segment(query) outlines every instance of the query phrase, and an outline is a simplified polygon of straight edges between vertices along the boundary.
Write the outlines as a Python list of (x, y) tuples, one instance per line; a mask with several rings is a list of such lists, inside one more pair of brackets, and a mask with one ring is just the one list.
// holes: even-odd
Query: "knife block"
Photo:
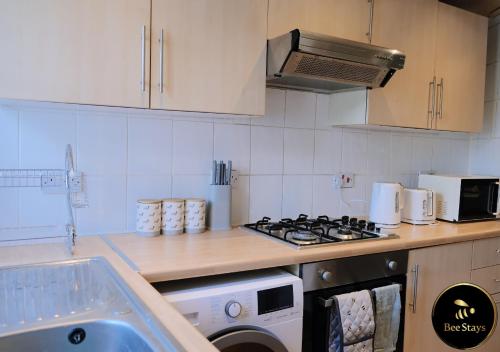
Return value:
[(231, 185), (209, 185), (208, 210), (209, 213), (208, 224), (210, 230), (231, 230)]

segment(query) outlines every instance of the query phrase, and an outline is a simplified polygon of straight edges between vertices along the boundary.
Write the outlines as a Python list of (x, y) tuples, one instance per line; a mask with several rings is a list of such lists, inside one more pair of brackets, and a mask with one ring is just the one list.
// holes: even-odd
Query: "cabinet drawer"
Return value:
[(473, 251), (472, 268), (475, 269), (500, 264), (500, 237), (493, 238), (474, 241), (473, 246)]
[[(495, 265), (497, 266), (493, 266), (480, 269), (472, 270), (471, 276), (472, 282), (480, 286), (486, 290), (491, 294), (500, 293), (500, 265)], [(500, 299), (498, 296), (497, 299)]]

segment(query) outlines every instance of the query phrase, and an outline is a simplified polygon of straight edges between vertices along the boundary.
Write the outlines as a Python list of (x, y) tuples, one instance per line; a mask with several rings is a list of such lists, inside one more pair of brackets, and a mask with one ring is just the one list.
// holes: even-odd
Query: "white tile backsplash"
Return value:
[(109, 175), (105, 176), (87, 176), (85, 181), (88, 191), (88, 207), (76, 209), (76, 221), (78, 232), (83, 235), (88, 234), (98, 234), (117, 233), (126, 231), (126, 216), (127, 208), (126, 204), (127, 186), (127, 177), (124, 175), (120, 176), (114, 175)]
[(333, 187), (333, 175), (315, 175), (313, 178), (313, 204), (312, 215), (315, 216), (327, 215), (338, 218), (337, 217), (341, 216), (340, 209), (340, 190)]
[(285, 119), (285, 100), (286, 90), (280, 89), (268, 88), (266, 91), (266, 108), (264, 117), (255, 117), (251, 119), (252, 125), (257, 125), (279, 127), (283, 127)]
[(19, 139), (18, 126), (19, 122), (18, 115), (18, 111), (5, 107), (0, 107), (0, 168), (17, 168), (19, 160)]
[(77, 126), (77, 165), (79, 169), (84, 170), (87, 175), (125, 175), (127, 172), (127, 121), (126, 117), (111, 113), (80, 112), (78, 115)]
[(378, 175), (386, 175), (390, 174), (391, 170), (391, 160), (393, 160), (390, 155), (391, 155), (391, 134), (388, 132), (374, 132), (367, 135), (367, 169), (371, 174)]
[(213, 158), (213, 140), (214, 136), (213, 129), (213, 123), (196, 122), (177, 120), (173, 122), (173, 174), (205, 174), (210, 172)]
[(232, 168), (239, 171), (243, 175), (248, 175), (250, 172), (250, 126), (246, 125), (228, 124), (214, 124), (214, 158), (217, 160), (232, 160)]
[(285, 128), (284, 133), (284, 174), (312, 174), (314, 155), (314, 130), (298, 129)]
[(314, 174), (333, 174), (339, 172), (341, 167), (342, 147), (342, 129), (338, 128), (327, 130), (315, 130), (314, 164)]
[(272, 218), (280, 218), (282, 215), (282, 201), (283, 175), (261, 175), (259, 176), (250, 176), (250, 194), (249, 221), (253, 222), (258, 220), (265, 216), (268, 216)]
[(152, 119), (128, 118), (128, 174), (145, 175), (153, 174), (170, 175), (172, 172), (172, 135), (172, 120)]
[(367, 173), (367, 133), (345, 129), (344, 129), (342, 137), (342, 154), (341, 169), (345, 172), (351, 172), (356, 174)]
[(283, 189), (282, 212), (282, 216), (286, 218), (296, 218), (300, 214), (310, 215), (312, 213), (313, 195), (312, 191), (313, 187), (313, 175), (283, 175)]
[(314, 93), (289, 90), (286, 93), (285, 122), (285, 127), (304, 128), (315, 128), (316, 108), (316, 98), (317, 94)]
[(284, 132), (283, 128), (252, 126), (251, 129), (251, 167), (250, 171), (252, 175), (261, 174), (282, 174), (283, 170), (283, 140)]
[[(240, 172), (239, 182), (233, 188), (232, 225), (254, 221), (264, 216), (276, 218), (304, 213), (315, 215), (367, 215), (372, 181), (400, 181), (409, 186), (416, 186), (416, 172), (434, 168), (438, 171), (464, 172), (468, 167), (469, 136), (462, 134), (443, 134), (408, 131), (378, 131), (332, 127), (328, 125), (328, 111), (332, 102), (327, 95), (275, 89), (267, 89), (266, 116), (261, 118), (221, 117), (213, 114), (195, 117), (180, 113), (36, 103), (0, 106), (0, 167), (64, 167), (64, 150), (67, 143), (73, 143), (78, 169), (86, 175), (89, 208), (77, 209), (76, 215), (79, 234), (94, 234), (133, 231), (135, 226), (135, 202), (136, 198), (191, 197), (206, 198), (212, 159), (233, 160), (233, 168)], [(0, 240), (63, 234), (66, 215), (63, 197), (42, 194), (39, 190), (0, 190)], [(476, 168), (489, 164), (487, 171), (500, 173), (497, 166), (489, 162), (497, 142), (478, 147), (475, 139), (470, 154), (485, 153), (470, 162)], [(355, 187), (341, 191), (333, 188), (333, 175), (342, 171), (355, 173)], [(493, 120), (493, 131), (500, 128), (496, 108)], [(9, 238), (9, 229), (16, 232)]]
[(66, 110), (38, 109), (25, 109), (20, 111), (19, 118), (19, 168), (65, 168), (65, 152), (67, 144), (76, 145), (76, 112)]

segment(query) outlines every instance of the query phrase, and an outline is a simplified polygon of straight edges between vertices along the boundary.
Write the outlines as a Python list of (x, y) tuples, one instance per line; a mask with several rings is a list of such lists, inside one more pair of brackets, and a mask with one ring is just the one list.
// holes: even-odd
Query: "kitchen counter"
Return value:
[(213, 352), (217, 351), (207, 339), (201, 334), (179, 313), (170, 305), (162, 297), (144, 278), (130, 268), (99, 236), (78, 238), (77, 245), (73, 257), (68, 253), (65, 243), (16, 246), (6, 246), (0, 247), (0, 266), (18, 265), (97, 256), (104, 256), (125, 281), (170, 333), (181, 347), (188, 351), (202, 351)]
[(484, 238), (500, 236), (500, 220), (474, 223), (456, 224), (441, 222), (427, 226), (415, 226), (404, 224), (394, 231), (400, 238), (375, 241), (362, 241), (310, 248), (297, 249), (283, 242), (271, 239), (246, 229), (238, 228), (228, 231), (215, 232), (209, 231), (202, 234), (171, 236), (160, 236), (152, 238), (143, 238), (134, 234), (112, 235), (106, 236), (112, 247), (126, 259), (148, 282), (156, 282), (250, 270), (289, 265), (380, 252), (425, 247)]

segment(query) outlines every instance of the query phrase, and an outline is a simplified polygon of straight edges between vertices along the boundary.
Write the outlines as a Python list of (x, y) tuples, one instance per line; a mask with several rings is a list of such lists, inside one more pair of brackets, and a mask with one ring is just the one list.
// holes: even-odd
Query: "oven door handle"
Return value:
[[(318, 303), (321, 307), (328, 308), (330, 308), (333, 304), (333, 297), (328, 299), (325, 299), (321, 297), (318, 297), (317, 299)], [(403, 291), (403, 285), (402, 285), (398, 283), (400, 292)]]

